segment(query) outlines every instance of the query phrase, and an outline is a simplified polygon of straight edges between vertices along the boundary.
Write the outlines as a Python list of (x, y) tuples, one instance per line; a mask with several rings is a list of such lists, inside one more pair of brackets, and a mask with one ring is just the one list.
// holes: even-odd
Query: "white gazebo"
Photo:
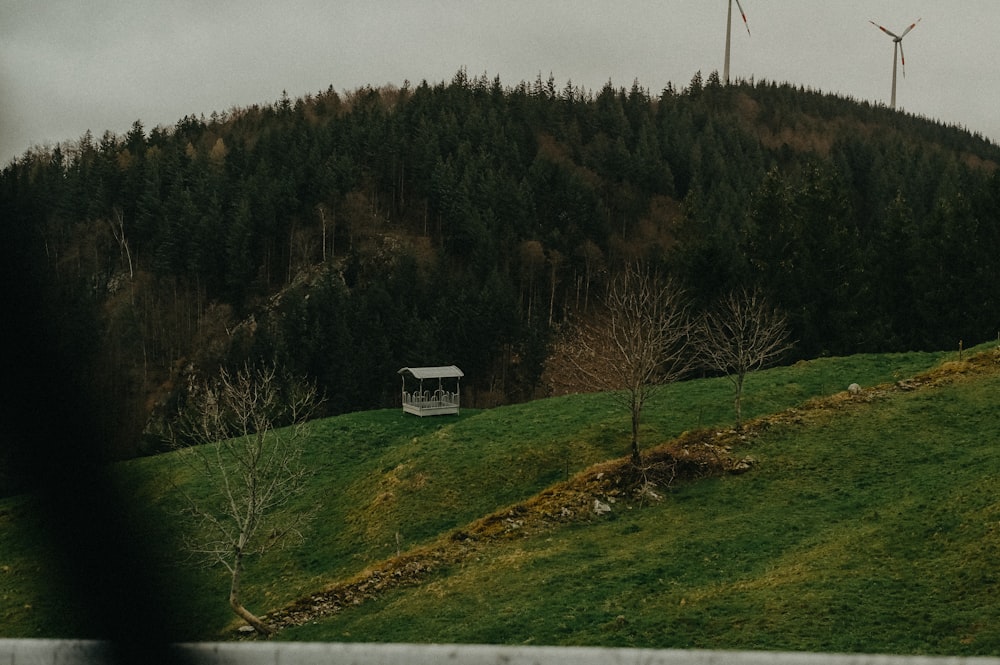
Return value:
[[(456, 365), (447, 366), (403, 368), (397, 372), (402, 376), (402, 404), (404, 412), (420, 416), (455, 414), (459, 413), (460, 401), (459, 379), (465, 375)], [(407, 375), (417, 380), (419, 385), (412, 393), (407, 391)], [(424, 380), (437, 380), (437, 389), (424, 389)], [(454, 385), (454, 391), (446, 390), (444, 379), (449, 379), (448, 385)]]

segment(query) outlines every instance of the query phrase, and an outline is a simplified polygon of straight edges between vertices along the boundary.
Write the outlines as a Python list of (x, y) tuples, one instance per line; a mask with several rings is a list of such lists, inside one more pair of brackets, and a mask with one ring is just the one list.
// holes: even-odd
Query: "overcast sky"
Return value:
[[(636, 80), (655, 95), (669, 82), (683, 89), (696, 71), (722, 73), (727, 0), (596, 1), (592, 0), (461, 0), (283, 0), (271, 2), (168, 0), (0, 0), (0, 165), (33, 146), (77, 139), (89, 128), (97, 138), (106, 130), (122, 134), (138, 119), (147, 128), (175, 124), (181, 117), (276, 101), (285, 90), (293, 98), (332, 87), (341, 92), (368, 85), (449, 81), (460, 67), (471, 76), (498, 76), (506, 87), (552, 75), (560, 89), (568, 82), (596, 92), (608, 81), (627, 88)], [(732, 76), (786, 82), (888, 105), (891, 89), (893, 40), (867, 22), (872, 19), (898, 34), (920, 17), (923, 21), (905, 38), (906, 78), (899, 77), (896, 105), (908, 112), (975, 130), (1000, 144), (1000, 1), (966, 0), (960, 3), (892, 0), (742, 0), (752, 34), (747, 35), (734, 5)]]

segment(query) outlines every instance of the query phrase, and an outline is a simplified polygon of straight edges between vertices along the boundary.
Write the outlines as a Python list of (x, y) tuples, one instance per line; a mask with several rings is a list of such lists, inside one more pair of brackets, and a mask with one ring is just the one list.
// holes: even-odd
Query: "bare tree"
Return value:
[(327, 237), (329, 232), (330, 241), (329, 245), (331, 258), (335, 255), (336, 213), (331, 214), (328, 222), (326, 213), (327, 209), (323, 203), (318, 203), (316, 208), (320, 215), (322, 224), (322, 260), (325, 265), (327, 258)]
[(736, 417), (736, 427), (738, 431), (742, 429), (742, 400), (747, 373), (761, 369), (791, 348), (785, 314), (769, 305), (758, 289), (731, 292), (701, 318), (697, 339), (698, 352), (704, 364), (711, 369), (725, 373), (734, 386), (735, 392), (734, 402)]
[(570, 361), (579, 377), (592, 388), (607, 391), (629, 411), (631, 419), (631, 456), (633, 464), (640, 465), (639, 433), (642, 411), (653, 394), (661, 387), (682, 377), (693, 366), (693, 355), (689, 351), (691, 320), (688, 306), (682, 291), (669, 280), (663, 280), (648, 272), (630, 268), (611, 281), (605, 298), (603, 314), (589, 317), (580, 324), (575, 339), (571, 341), (567, 350)]
[(209, 491), (185, 492), (189, 512), (200, 524), (187, 546), (193, 554), (204, 556), (207, 563), (224, 565), (231, 577), (229, 603), (233, 611), (262, 635), (270, 634), (272, 628), (242, 605), (242, 584), (246, 558), (302, 537), (300, 530), (311, 511), (286, 511), (290, 502), (301, 493), (308, 472), (301, 460), (304, 424), (318, 403), (315, 387), (292, 381), (283, 383), (273, 367), (258, 369), (247, 366), (234, 374), (223, 369), (216, 380), (192, 387), (188, 409), (174, 437), (175, 443), (183, 442), (191, 446), (180, 452), (196, 468)]
[(114, 206), (113, 210), (114, 220), (108, 222), (111, 232), (118, 244), (122, 261), (127, 261), (129, 272), (129, 278), (134, 280), (134, 273), (132, 257), (125, 231), (124, 218), (124, 213), (120, 207)]

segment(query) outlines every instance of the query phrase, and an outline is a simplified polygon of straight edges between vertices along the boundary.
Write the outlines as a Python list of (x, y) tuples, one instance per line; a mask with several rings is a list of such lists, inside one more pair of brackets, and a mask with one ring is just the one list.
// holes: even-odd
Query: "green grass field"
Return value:
[[(865, 404), (816, 416), (801, 424), (786, 421), (747, 441), (744, 451), (759, 460), (753, 472), (676, 484), (661, 502), (628, 508), (624, 503), (600, 520), (495, 543), (461, 564), (437, 571), (424, 584), (392, 590), (377, 599), (280, 633), (277, 639), (511, 643), (1000, 655), (1000, 607), (996, 571), (1000, 558), (1000, 422), (996, 417), (1000, 378), (993, 374), (909, 392), (896, 392)], [(306, 461), (316, 475), (297, 509), (320, 507), (303, 543), (250, 562), (245, 581), (247, 607), (262, 614), (537, 493), (591, 465), (627, 454), (628, 417), (607, 395), (577, 395), (441, 418), (418, 419), (392, 410), (347, 415), (312, 423)], [(235, 624), (226, 604), (228, 580), (224, 570), (196, 568), (177, 546), (184, 530), (175, 483), (198, 490), (173, 454), (122, 464), (123, 490), (137, 508), (142, 537), (159, 546), (151, 570), (176, 593), (177, 630), (188, 639), (225, 639)], [(71, 617), (75, 599), (47, 588), (44, 542), (27, 496), (0, 501), (0, 632), (4, 636), (79, 636)], [(823, 359), (765, 371), (749, 377), (743, 410), (747, 418), (775, 413), (857, 383), (867, 387), (913, 376), (957, 355), (918, 353)], [(733, 420), (730, 385), (723, 378), (683, 382), (663, 389), (644, 415), (643, 443), (648, 447), (699, 427), (728, 428)]]

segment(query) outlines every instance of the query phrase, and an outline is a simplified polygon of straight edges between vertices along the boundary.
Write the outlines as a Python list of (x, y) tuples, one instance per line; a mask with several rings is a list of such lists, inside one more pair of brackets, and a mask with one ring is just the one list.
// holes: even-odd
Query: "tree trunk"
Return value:
[(248, 610), (242, 605), (241, 598), (241, 579), (243, 568), (242, 552), (237, 551), (232, 569), (231, 588), (229, 598), (230, 605), (235, 614), (236, 614), (256, 630), (259, 635), (269, 636), (274, 630), (262, 620)]
[(632, 431), (631, 448), (631, 463), (637, 467), (641, 465), (641, 456), (638, 444), (641, 413), (641, 407), (633, 406), (631, 418)]
[(737, 377), (736, 385), (735, 400), (734, 400), (736, 419), (736, 432), (742, 432), (742, 397), (743, 385), (745, 376), (741, 374)]

